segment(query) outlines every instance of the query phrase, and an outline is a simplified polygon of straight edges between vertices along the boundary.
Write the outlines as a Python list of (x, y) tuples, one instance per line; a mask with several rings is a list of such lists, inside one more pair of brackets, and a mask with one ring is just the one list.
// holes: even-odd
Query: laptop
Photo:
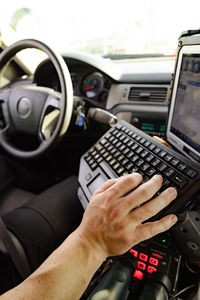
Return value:
[(194, 204), (200, 192), (200, 45), (183, 45), (179, 51), (175, 69), (175, 73), (173, 83), (172, 93), (166, 132), (167, 141), (172, 145), (173, 150), (158, 142), (148, 135), (125, 121), (120, 121), (114, 126), (90, 149), (81, 157), (79, 173), (79, 181), (78, 196), (84, 208), (86, 208), (94, 191), (104, 183), (108, 178), (114, 178), (135, 172), (138, 172), (142, 174), (144, 181), (149, 180), (153, 175), (160, 173), (163, 177), (163, 185), (160, 192), (170, 186), (176, 187), (178, 194), (177, 198), (166, 208), (156, 215), (153, 219), (159, 218), (169, 213), (177, 213), (181, 212)]

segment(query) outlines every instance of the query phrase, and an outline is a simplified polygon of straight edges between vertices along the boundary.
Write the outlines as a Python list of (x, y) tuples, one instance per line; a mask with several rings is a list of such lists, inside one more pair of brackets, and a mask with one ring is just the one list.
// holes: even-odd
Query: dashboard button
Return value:
[(134, 249), (130, 249), (130, 252), (136, 259), (138, 255), (138, 251)]
[(138, 268), (142, 270), (145, 270), (146, 268), (146, 264), (140, 261), (138, 261), (137, 265), (137, 269)]
[(139, 270), (135, 270), (134, 275), (133, 273), (133, 277), (138, 278), (136, 279), (142, 280), (143, 276), (143, 273), (140, 271)]
[(150, 256), (149, 263), (155, 266), (157, 266), (159, 262), (159, 260), (155, 258), (151, 257)]
[(139, 255), (139, 259), (147, 262), (148, 258), (148, 255), (144, 254), (145, 253), (140, 253)]
[(147, 268), (147, 272), (150, 273), (156, 272), (158, 270), (156, 268), (152, 266), (148, 266)]

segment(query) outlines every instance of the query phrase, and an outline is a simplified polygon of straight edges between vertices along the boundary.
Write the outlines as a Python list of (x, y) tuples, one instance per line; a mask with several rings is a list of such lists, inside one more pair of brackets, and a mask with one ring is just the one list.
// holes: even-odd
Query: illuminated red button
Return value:
[(151, 257), (150, 256), (149, 263), (155, 266), (157, 266), (159, 262), (158, 259)]
[(152, 256), (154, 256), (160, 259), (163, 259), (163, 256), (159, 255), (161, 254), (156, 253), (152, 253)]
[(130, 249), (130, 252), (136, 259), (138, 255), (138, 251), (133, 249)]
[(134, 275), (133, 273), (133, 277), (138, 278), (136, 279), (142, 280), (143, 276), (143, 273), (140, 271), (139, 270), (135, 270)]
[(139, 269), (145, 270), (146, 268), (146, 264), (140, 261), (138, 261), (137, 266)]
[(152, 266), (148, 266), (147, 268), (147, 272), (150, 273), (156, 272), (158, 270), (156, 268)]
[(146, 254), (142, 253), (140, 253), (139, 258), (140, 259), (144, 261), (147, 261), (148, 260), (148, 256)]

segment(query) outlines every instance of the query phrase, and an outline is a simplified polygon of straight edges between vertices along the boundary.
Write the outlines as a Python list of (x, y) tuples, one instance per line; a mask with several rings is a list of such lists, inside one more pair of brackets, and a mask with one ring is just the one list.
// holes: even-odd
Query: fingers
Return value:
[(143, 180), (141, 175), (138, 173), (134, 173), (129, 175), (120, 177), (117, 181), (106, 190), (105, 193), (109, 194), (110, 198), (117, 199), (125, 195), (137, 187), (142, 181)]
[(135, 190), (126, 196), (122, 198), (123, 213), (126, 214), (130, 212), (133, 209), (137, 207), (153, 197), (154, 194), (161, 188), (163, 180), (161, 176), (159, 175), (154, 175), (150, 180), (145, 183), (141, 185)]
[(94, 195), (99, 194), (106, 191), (107, 190), (109, 190), (109, 192), (114, 194), (115, 198), (121, 197), (122, 196), (126, 194), (138, 186), (142, 181), (143, 180), (141, 175), (138, 173), (134, 173), (129, 175), (107, 180), (103, 185), (94, 192)]
[(105, 191), (114, 184), (116, 183), (117, 179), (118, 178), (113, 178), (115, 179), (110, 179), (106, 181), (103, 185), (94, 192), (93, 195), (96, 195), (101, 193)]
[(161, 219), (157, 221), (143, 224), (137, 227), (135, 234), (135, 237), (138, 243), (143, 240), (149, 239), (149, 238), (153, 237), (153, 236), (165, 231), (172, 227), (177, 221), (177, 219), (176, 215), (171, 214), (171, 215), (166, 216)]
[(157, 197), (145, 204), (138, 208), (132, 212), (131, 213), (133, 219), (135, 219), (140, 223), (150, 218), (155, 215), (161, 210), (171, 203), (176, 197), (177, 196), (177, 192), (176, 189), (171, 187), (167, 189), (163, 192)]

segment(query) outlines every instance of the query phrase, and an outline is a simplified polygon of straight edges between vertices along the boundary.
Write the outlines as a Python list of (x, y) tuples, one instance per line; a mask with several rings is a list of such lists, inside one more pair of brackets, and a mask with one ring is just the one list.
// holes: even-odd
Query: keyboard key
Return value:
[(103, 155), (106, 151), (106, 149), (104, 148), (100, 150), (100, 154)]
[(155, 145), (151, 143), (150, 143), (148, 147), (148, 149), (152, 151), (155, 147)]
[(127, 158), (130, 158), (135, 154), (131, 151), (129, 151), (128, 155), (127, 153)]
[(172, 155), (168, 154), (164, 157), (165, 161), (169, 162), (173, 157)]
[(132, 162), (136, 162), (138, 160), (139, 156), (135, 154), (132, 158), (131, 157)]
[(121, 145), (119, 148), (120, 151), (123, 151), (124, 150), (126, 146), (125, 145)]
[(109, 163), (110, 166), (114, 165), (117, 161), (113, 158)]
[(95, 149), (98, 151), (99, 151), (104, 147), (99, 143), (95, 145)]
[(177, 166), (177, 164), (181, 161), (177, 160), (179, 159), (173, 158), (170, 162), (171, 165), (176, 166)]
[(151, 154), (147, 155), (149, 156), (145, 156), (147, 157), (145, 158), (147, 162), (151, 162), (154, 158), (155, 157)]
[(121, 136), (119, 138), (120, 141), (122, 141), (127, 137), (123, 134), (121, 134)]
[(154, 153), (158, 154), (161, 150), (159, 147), (155, 147), (153, 150)]
[(135, 151), (138, 155), (140, 153), (144, 150), (143, 149), (142, 147), (138, 147)]
[(131, 146), (131, 148), (134, 152), (135, 149), (137, 149), (138, 145), (139, 144), (135, 143)]
[(101, 158), (100, 156), (97, 160), (97, 163), (100, 164), (103, 160), (102, 156)]
[(123, 158), (125, 159), (121, 160), (121, 164), (124, 166), (129, 162), (127, 158)]
[(145, 147), (148, 147), (151, 143), (148, 141), (147, 140), (144, 144)]
[(144, 144), (146, 140), (147, 139), (143, 138), (140, 140), (140, 144)]
[(151, 166), (147, 163), (146, 163), (142, 165), (141, 168), (144, 172), (145, 171)]
[(116, 150), (116, 152), (112, 155), (116, 158), (118, 157), (122, 154), (120, 152)]
[(130, 171), (133, 166), (134, 165), (130, 162), (125, 166), (126, 170)]
[(164, 172), (164, 173), (167, 178), (168, 176), (168, 178), (172, 176), (175, 172), (173, 169), (169, 168)]
[(107, 156), (105, 160), (108, 162), (113, 158), (110, 154), (109, 156)]
[(130, 151), (129, 148), (127, 148), (123, 150), (123, 154), (127, 156), (127, 153)]
[(113, 148), (114, 150), (114, 148), (111, 144), (107, 149), (110, 153)]
[(185, 164), (180, 162), (177, 166), (177, 167), (180, 171), (184, 171), (187, 167)]
[(96, 160), (100, 157), (100, 154), (96, 154), (94, 157), (95, 161)]
[(151, 169), (148, 169), (147, 173), (146, 171), (147, 175), (152, 176), (156, 173), (156, 170), (153, 168), (149, 168)]
[(118, 161), (122, 162), (120, 161), (122, 160), (126, 157), (125, 156), (121, 154), (118, 158)]
[(151, 163), (152, 166), (156, 167), (161, 161), (159, 159), (155, 158)]
[(99, 142), (103, 145), (107, 143), (107, 140), (104, 138)]
[(96, 162), (95, 162), (90, 166), (92, 170), (93, 172), (97, 167), (98, 166)]
[(165, 170), (166, 170), (167, 166), (165, 163), (162, 163), (158, 166), (158, 170), (162, 172)]
[(134, 173), (138, 172), (139, 169), (138, 168), (134, 166), (131, 170), (132, 173)]
[(109, 139), (110, 142), (114, 142), (112, 141), (116, 138), (113, 136), (112, 135)]
[(116, 135), (117, 138), (120, 138), (122, 135), (121, 131), (120, 133), (119, 131)]
[(132, 133), (131, 135), (134, 140), (137, 136), (137, 134), (136, 133)]
[(150, 153), (146, 150), (143, 150), (140, 155), (143, 159), (145, 157)]
[(113, 145), (116, 145), (119, 141), (119, 140), (115, 138), (112, 142)]
[(116, 143), (115, 146), (117, 148), (118, 148), (122, 145), (123, 145), (120, 141)]
[(158, 155), (162, 158), (167, 154), (166, 151), (162, 150), (161, 150)]
[[(114, 155), (117, 151), (117, 149), (113, 147), (111, 151), (110, 150), (111, 155)], [(109, 149), (108, 148), (108, 150), (109, 150)]]
[(124, 144), (127, 144), (130, 140), (130, 139), (126, 137), (123, 141)]
[(117, 161), (112, 167), (115, 171), (120, 165)]
[(189, 176), (190, 178), (194, 178), (197, 174), (197, 171), (196, 171), (192, 169), (186, 169), (185, 172), (185, 174)]
[(128, 142), (127, 145), (129, 147), (131, 147), (134, 143), (132, 140)]
[(110, 153), (106, 152), (103, 154), (103, 158), (107, 158), (105, 157), (109, 156), (109, 154)]
[(122, 173), (126, 171), (125, 170), (123, 167), (119, 167), (116, 171), (116, 172), (120, 177)]
[(177, 185), (179, 189), (182, 189), (188, 182), (183, 176), (179, 174), (175, 174), (171, 179), (171, 181)]
[(134, 139), (137, 141), (140, 141), (142, 137), (140, 135), (136, 135), (138, 136)]
[(142, 165), (144, 162), (144, 160), (142, 159), (138, 159), (140, 160), (137, 160), (136, 164), (138, 167)]

